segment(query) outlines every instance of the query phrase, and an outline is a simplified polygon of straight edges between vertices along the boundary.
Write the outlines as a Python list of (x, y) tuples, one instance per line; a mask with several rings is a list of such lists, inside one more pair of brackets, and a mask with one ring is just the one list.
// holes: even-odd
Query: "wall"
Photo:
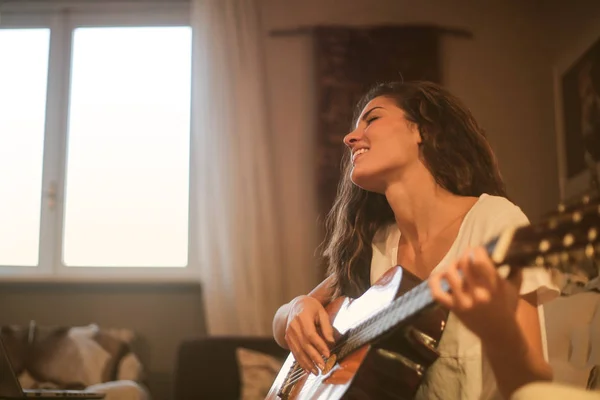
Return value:
[[(562, 73), (569, 69), (581, 56), (600, 36), (600, 2), (585, 2), (580, 0), (568, 4), (556, 1), (550, 2), (543, 8), (542, 19), (544, 23), (543, 29), (546, 34), (546, 45), (551, 65), (555, 70), (556, 77), (558, 83)], [(569, 183), (563, 182), (563, 189), (565, 196), (569, 197), (589, 189), (589, 174), (578, 174), (575, 178), (569, 179)], [(563, 124), (562, 119), (557, 119), (556, 123)], [(566, 174), (566, 171), (561, 174)]]
[(182, 340), (205, 335), (204, 312), (200, 286), (196, 284), (148, 284), (36, 283), (0, 283), (0, 325), (12, 324), (27, 325), (31, 319), (40, 325), (62, 326), (83, 325), (95, 323), (102, 327), (131, 329), (139, 336), (134, 345), (134, 351), (139, 355), (147, 374), (149, 388), (155, 400), (166, 400), (171, 398), (174, 365), (177, 349)]
[[(550, 359), (553, 363), (556, 377), (562, 381), (578, 385), (585, 385), (590, 367), (586, 359), (588, 350), (596, 364), (600, 364), (600, 335), (598, 331), (600, 296), (597, 292), (556, 299), (546, 306), (546, 317)], [(545, 39), (540, 43), (548, 54), (549, 62), (548, 69), (558, 66), (566, 66), (575, 61), (595, 39), (600, 38), (600, 2), (577, 0), (568, 2), (558, 1), (540, 2), (540, 16), (542, 37)], [(554, 102), (551, 95), (545, 100), (549, 107)], [(546, 86), (552, 87), (551, 77)]]
[(596, 36), (600, 28), (600, 3), (591, 1), (581, 0), (575, 0), (567, 2), (560, 1), (556, 1), (542, 2), (542, 8), (541, 19), (543, 24), (542, 28), (547, 42), (546, 46), (552, 64), (558, 63), (566, 56), (573, 51), (578, 49), (583, 41), (586, 41), (592, 35)]
[[(473, 39), (446, 37), (443, 41), (443, 68), (445, 85), (465, 102), (488, 133), (490, 141), (496, 153), (511, 196), (532, 219), (553, 208), (558, 200), (556, 148), (552, 122), (552, 103), (543, 100), (551, 96), (550, 75), (547, 52), (539, 50), (540, 20), (534, 7), (523, 2), (485, 2), (432, 0), (424, 2), (414, 2), (406, 0), (305, 0), (301, 1), (263, 0), (262, 16), (266, 34), (272, 30), (284, 30), (321, 24), (371, 25), (389, 23), (403, 24), (426, 23), (447, 27), (465, 29), (473, 33)], [(283, 36), (267, 36), (266, 49), (272, 124), (276, 139), (278, 157), (282, 160), (280, 173), (282, 177), (284, 196), (292, 200), (287, 206), (290, 216), (288, 225), (306, 232), (305, 224), (314, 222), (313, 180), (312, 169), (312, 129), (314, 122), (311, 44), (309, 34)], [(299, 217), (306, 222), (293, 223)]]

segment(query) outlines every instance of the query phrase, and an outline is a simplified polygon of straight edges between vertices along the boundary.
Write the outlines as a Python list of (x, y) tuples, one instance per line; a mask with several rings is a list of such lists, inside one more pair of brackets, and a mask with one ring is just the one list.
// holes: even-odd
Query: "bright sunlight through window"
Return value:
[(37, 266), (39, 256), (41, 198), (47, 79), (50, 29), (0, 29), (0, 188), (0, 261), (0, 265), (11, 266)]
[(71, 267), (186, 267), (188, 260), (191, 65), (191, 29), (187, 27), (133, 27), (129, 28), (79, 28), (74, 31), (71, 87), (69, 107), (67, 159), (63, 240), (63, 263)]

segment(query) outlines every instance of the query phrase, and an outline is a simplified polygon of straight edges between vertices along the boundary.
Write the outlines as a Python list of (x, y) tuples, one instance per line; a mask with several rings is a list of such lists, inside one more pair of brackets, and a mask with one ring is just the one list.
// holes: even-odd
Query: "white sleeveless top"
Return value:
[[(450, 313), (447, 324), (438, 348), (441, 356), (428, 370), (415, 399), (473, 400), (486, 399), (501, 399), (492, 370), (482, 353), (480, 340), (458, 320), (454, 314)], [(469, 248), (484, 244), (502, 232), (506, 228), (530, 223), (521, 209), (505, 198), (482, 194), (464, 218), (455, 241), (448, 252), (433, 271), (438, 271), (444, 268), (447, 263), (458, 258)], [(371, 283), (376, 282), (378, 278), (390, 268), (396, 265), (399, 238), (400, 233), (395, 222), (376, 234), (372, 243), (373, 251), (370, 274)], [(557, 296), (560, 292), (552, 283), (546, 269), (536, 268), (524, 268), (521, 295), (537, 291), (538, 299), (538, 310), (545, 356), (547, 360), (547, 348), (543, 309), (541, 305)]]

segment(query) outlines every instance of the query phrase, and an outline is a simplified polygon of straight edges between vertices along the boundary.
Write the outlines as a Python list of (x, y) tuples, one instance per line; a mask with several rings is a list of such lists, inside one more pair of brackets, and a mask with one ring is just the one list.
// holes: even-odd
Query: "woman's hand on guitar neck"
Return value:
[[(544, 354), (541, 329), (537, 307), (537, 292), (532, 292), (519, 296), (522, 277), (520, 268), (511, 268), (511, 272), (506, 280), (501, 276), (483, 248), (476, 248), (448, 266), (447, 270), (430, 275), (429, 284), (434, 299), (454, 313), (464, 325), (481, 339), (482, 348), (489, 360), (500, 391), (504, 398), (509, 398), (520, 387), (532, 382), (552, 380), (552, 369), (545, 359)], [(444, 291), (440, 284), (443, 278), (449, 283), (450, 292)]]
[(287, 324), (285, 332), (285, 339), (295, 359), (305, 371), (309, 371), (317, 375), (318, 371), (314, 365), (318, 366), (321, 370), (325, 367), (323, 357), (329, 357), (330, 353), (326, 340), (331, 343), (334, 343), (333, 328), (330, 321), (329, 316), (324, 307), (318, 300), (310, 296), (300, 296), (292, 301), (287, 320)]
[[(472, 331), (482, 339), (498, 334), (506, 322), (510, 319), (514, 320), (519, 298), (519, 290), (521, 282), (521, 269), (513, 269), (507, 280), (501, 277), (487, 253), (483, 248), (479, 247), (468, 251), (457, 261), (452, 263), (442, 272), (432, 274), (428, 281), (433, 297), (437, 302), (451, 311)], [(447, 281), (450, 288), (449, 292), (444, 291), (439, 283), (443, 278)]]

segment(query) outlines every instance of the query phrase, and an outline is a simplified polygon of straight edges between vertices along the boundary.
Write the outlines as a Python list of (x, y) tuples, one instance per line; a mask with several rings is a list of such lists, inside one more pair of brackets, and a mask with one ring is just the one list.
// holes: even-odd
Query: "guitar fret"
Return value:
[(397, 299), (387, 308), (381, 312), (369, 318), (348, 332), (348, 336), (340, 352), (339, 356), (343, 358), (344, 356), (367, 343), (375, 339), (392, 328), (400, 322), (408, 317), (413, 315), (426, 305), (432, 301), (426, 283), (417, 286), (405, 294)]
[[(338, 353), (338, 358), (342, 358), (349, 354), (355, 350), (376, 339), (391, 329), (405, 321), (409, 318), (420, 312), (426, 307), (434, 303), (426, 280), (393, 301), (387, 308), (372, 316), (347, 332), (344, 339), (338, 343), (341, 347)], [(441, 281), (442, 290), (449, 291), (449, 286), (446, 281)]]

